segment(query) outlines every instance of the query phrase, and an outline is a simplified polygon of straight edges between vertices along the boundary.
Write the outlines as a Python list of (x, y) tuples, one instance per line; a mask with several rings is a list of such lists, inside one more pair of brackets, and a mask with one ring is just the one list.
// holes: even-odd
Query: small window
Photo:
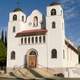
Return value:
[(24, 41), (26, 45), (27, 42), (27, 38), (25, 36)]
[(63, 60), (65, 57), (65, 51), (63, 49)]
[(34, 20), (33, 26), (36, 27), (38, 26), (38, 17), (36, 16), (35, 15)]
[(13, 15), (13, 21), (16, 21), (17, 19), (17, 15)]
[(56, 15), (56, 9), (52, 9), (51, 11), (51, 15)]
[(35, 42), (38, 43), (38, 37), (35, 37)]
[(15, 60), (15, 51), (12, 51), (11, 54), (11, 60)]
[(32, 37), (32, 43), (34, 43), (34, 37)]
[(21, 44), (23, 44), (23, 38), (21, 38)]
[(24, 16), (22, 16), (22, 20), (24, 23)]
[(55, 22), (52, 22), (52, 28), (55, 28)]
[(15, 25), (13, 28), (13, 32), (15, 32)]
[(45, 36), (43, 36), (43, 43), (45, 43)]
[(28, 42), (30, 45), (30, 37), (28, 37)]
[(41, 35), (39, 38), (39, 42), (41, 43)]
[(51, 54), (51, 58), (57, 58), (57, 50), (56, 49), (52, 49)]

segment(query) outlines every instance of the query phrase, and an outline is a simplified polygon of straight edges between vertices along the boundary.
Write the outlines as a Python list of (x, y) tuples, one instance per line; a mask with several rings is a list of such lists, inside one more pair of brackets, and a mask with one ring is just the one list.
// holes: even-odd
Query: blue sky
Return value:
[[(26, 15), (28, 15), (35, 9), (37, 9), (45, 15), (46, 15), (46, 5), (47, 7), (50, 3), (55, 2), (60, 2), (62, 4), (64, 11), (65, 24), (65, 28), (66, 36), (70, 38), (75, 44), (79, 45), (80, 43), (80, 0), (19, 0), (20, 2), (19, 7), (20, 5), (21, 10), (22, 8), (25, 14), (26, 12)], [(8, 22), (9, 12), (10, 12), (16, 8), (17, 6), (16, 1), (18, 0), (0, 0), (0, 27), (5, 28), (7, 28)]]

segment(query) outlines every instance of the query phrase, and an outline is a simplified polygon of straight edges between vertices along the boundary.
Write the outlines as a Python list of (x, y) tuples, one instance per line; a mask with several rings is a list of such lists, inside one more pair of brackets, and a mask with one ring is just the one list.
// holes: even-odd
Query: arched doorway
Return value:
[(30, 68), (36, 68), (37, 66), (37, 52), (35, 50), (31, 50), (33, 51), (30, 51), (27, 57), (28, 58), (27, 62), (27, 66)]

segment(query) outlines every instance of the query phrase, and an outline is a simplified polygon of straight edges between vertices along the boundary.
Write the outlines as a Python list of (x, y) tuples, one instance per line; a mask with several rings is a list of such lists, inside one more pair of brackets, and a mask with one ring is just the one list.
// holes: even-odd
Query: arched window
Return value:
[(30, 37), (28, 37), (28, 42), (30, 45)]
[(17, 19), (17, 15), (13, 15), (13, 21), (16, 21)]
[(34, 20), (33, 26), (36, 27), (38, 26), (38, 17), (36, 16), (35, 15)]
[(13, 32), (15, 32), (15, 26), (13, 26)]
[(15, 60), (15, 51), (12, 51), (11, 54), (11, 60)]
[(23, 44), (23, 38), (21, 38), (21, 44)]
[(51, 15), (56, 15), (56, 9), (52, 9), (51, 11)]
[(27, 40), (26, 36), (24, 39), (25, 45), (27, 41)]
[(52, 22), (52, 28), (55, 28), (55, 22)]
[(24, 23), (24, 16), (22, 16), (22, 20)]
[(52, 49), (51, 54), (51, 58), (57, 58), (57, 50), (56, 49)]
[(45, 43), (45, 36), (43, 36), (43, 43)]
[(32, 43), (34, 43), (34, 37), (32, 37)]
[(35, 42), (38, 43), (38, 37), (35, 37)]
[(39, 42), (41, 43), (41, 35), (39, 38)]

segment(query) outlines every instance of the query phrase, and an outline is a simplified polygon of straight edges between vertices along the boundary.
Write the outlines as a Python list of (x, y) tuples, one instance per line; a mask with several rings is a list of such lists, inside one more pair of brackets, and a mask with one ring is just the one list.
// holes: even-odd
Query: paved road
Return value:
[[(26, 79), (27, 80), (80, 80), (80, 79), (75, 79), (77, 78), (73, 79)], [(20, 79), (12, 78), (0, 78), (0, 80), (24, 80), (24, 79)]]

